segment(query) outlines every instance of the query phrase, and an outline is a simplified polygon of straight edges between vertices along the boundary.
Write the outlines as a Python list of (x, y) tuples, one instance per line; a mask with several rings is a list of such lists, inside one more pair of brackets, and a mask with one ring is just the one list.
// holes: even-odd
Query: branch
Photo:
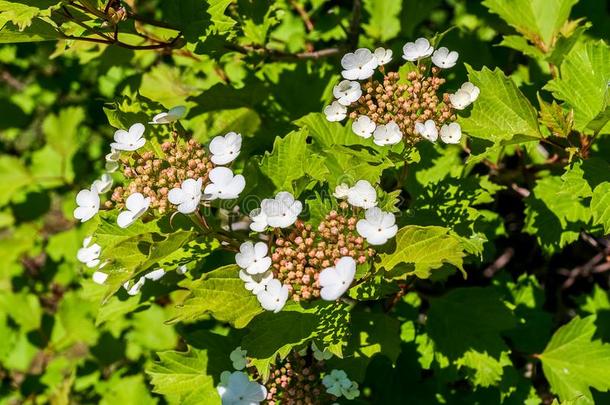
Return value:
[(316, 59), (333, 56), (340, 53), (341, 49), (337, 47), (324, 49), (317, 51), (294, 53), (290, 53), (255, 45), (226, 44), (225, 48), (246, 54), (252, 53), (278, 60), (293, 60)]
[(358, 44), (360, 29), (361, 15), (361, 11), (362, 5), (361, 0), (354, 0), (353, 4), (352, 13), (352, 19), (350, 23), (348, 37), (348, 43), (351, 50), (357, 48)]
[(290, 0), (290, 3), (292, 6), (297, 12), (303, 21), (305, 25), (308, 32), (312, 32), (314, 29), (314, 25), (310, 18), (310, 17), (306, 10), (304, 9), (302, 5), (295, 0)]

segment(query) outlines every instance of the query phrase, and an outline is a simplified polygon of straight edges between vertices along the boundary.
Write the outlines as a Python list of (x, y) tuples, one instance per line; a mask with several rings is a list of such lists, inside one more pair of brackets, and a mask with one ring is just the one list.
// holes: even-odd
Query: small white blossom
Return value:
[(101, 247), (99, 244), (95, 243), (91, 245), (92, 237), (88, 237), (83, 240), (83, 244), (81, 248), (77, 251), (77, 259), (88, 267), (91, 268), (98, 266), (100, 262), (99, 257), (101, 253)]
[(470, 95), (467, 91), (459, 89), (455, 94), (450, 94), (449, 97), (452, 107), (458, 110), (462, 110), (471, 104), (471, 99)]
[(230, 132), (223, 136), (217, 136), (213, 138), (209, 145), (209, 149), (212, 155), (210, 160), (217, 165), (225, 165), (235, 160), (240, 153), (242, 142), (242, 135), (234, 132)]
[(432, 56), (432, 61), (437, 67), (446, 69), (455, 66), (459, 56), (458, 52), (454, 51), (450, 51), (445, 47), (441, 47), (434, 52)]
[(245, 288), (250, 291), (255, 295), (264, 290), (267, 284), (273, 279), (273, 275), (271, 271), (266, 272), (261, 274), (251, 275), (247, 273), (243, 270), (240, 270), (239, 275), (240, 279), (245, 282)]
[(146, 141), (143, 135), (145, 129), (144, 125), (140, 123), (136, 123), (131, 126), (128, 131), (123, 130), (119, 130), (115, 131), (114, 136), (115, 142), (111, 143), (111, 148), (122, 151), (134, 151), (140, 148), (144, 145)]
[(197, 179), (199, 180), (189, 179), (184, 180), (179, 188), (174, 188), (169, 191), (168, 195), (168, 199), (172, 204), (177, 205), (177, 210), (184, 214), (188, 214), (192, 213), (196, 210), (200, 203), (202, 196), (201, 187), (202, 189), (202, 178)]
[(167, 124), (172, 123), (179, 120), (185, 115), (186, 111), (186, 106), (176, 106), (165, 112), (160, 113), (154, 116), (149, 124)]
[(280, 311), (284, 306), (288, 297), (289, 290), (287, 285), (283, 285), (277, 278), (269, 281), (264, 290), (258, 292), (256, 296), (260, 304), (265, 310), (272, 311), (276, 313)]
[(332, 301), (336, 300), (344, 294), (349, 288), (354, 278), (356, 269), (356, 262), (351, 256), (344, 256), (338, 260), (334, 267), (329, 267), (322, 270), (319, 275), (319, 282), (321, 289), (320, 294), (321, 298), (328, 301)]
[(118, 163), (120, 156), (120, 152), (114, 149), (111, 149), (111, 153), (105, 155), (105, 169), (108, 173), (112, 173), (116, 171), (119, 167), (119, 163)]
[(352, 131), (357, 135), (361, 137), (366, 139), (371, 137), (376, 128), (376, 124), (369, 117), (365, 115), (359, 115), (356, 119), (352, 124)]
[(141, 193), (132, 193), (127, 199), (125, 203), (126, 210), (122, 211), (117, 218), (117, 223), (119, 227), (124, 228), (128, 227), (134, 222), (142, 215), (146, 212), (150, 204), (150, 198), (148, 197), (145, 198)]
[(78, 206), (73, 213), (74, 217), (82, 222), (85, 222), (92, 218), (99, 211), (100, 199), (98, 194), (96, 190), (83, 189), (79, 192), (76, 197), (76, 202)]
[(374, 143), (380, 146), (393, 145), (399, 143), (402, 139), (402, 133), (398, 125), (395, 122), (391, 121), (387, 124), (377, 126), (373, 134), (374, 139)]
[(342, 393), (345, 398), (349, 400), (353, 400), (354, 399), (360, 395), (360, 392), (358, 388), (358, 383), (354, 381), (352, 381), (350, 387), (346, 388), (347, 389), (342, 389)]
[(155, 270), (154, 270), (144, 275), (145, 278), (153, 281), (157, 281), (163, 277), (166, 273), (164, 269), (160, 268)]
[(236, 199), (245, 187), (245, 178), (241, 175), (234, 175), (230, 168), (223, 167), (216, 167), (209, 172), (209, 178), (211, 183), (206, 186), (204, 192), (208, 196), (204, 197), (211, 200), (218, 199)]
[(461, 132), (461, 128), (459, 124), (454, 122), (455, 123), (447, 124), (443, 125), (440, 130), (440, 137), (442, 141), (448, 144), (457, 144), (460, 142), (462, 134)]
[(365, 218), (358, 221), (356, 225), (357, 232), (366, 239), (369, 244), (374, 245), (381, 245), (387, 242), (388, 240), (396, 235), (398, 229), (395, 223), (395, 216), (391, 213), (385, 212), (377, 207), (369, 208), (365, 213)]
[(238, 266), (243, 269), (249, 274), (252, 275), (264, 273), (269, 269), (272, 263), (271, 257), (267, 256), (268, 250), (268, 246), (263, 242), (258, 242), (254, 245), (250, 240), (241, 244), (240, 248), (240, 252), (235, 255), (235, 259)]
[(322, 380), (322, 384), (326, 387), (326, 392), (337, 397), (341, 397), (344, 390), (348, 390), (352, 385), (352, 381), (348, 378), (346, 373), (342, 370), (333, 369), (330, 374), (327, 374)]
[(349, 191), (350, 187), (346, 184), (345, 183), (341, 183), (335, 187), (335, 192), (334, 190), (333, 196), (338, 199), (346, 199), (348, 196)]
[(313, 353), (314, 358), (319, 361), (328, 360), (333, 357), (333, 354), (325, 348), (323, 351), (320, 350), (315, 343), (316, 342), (312, 342), (311, 346)]
[(347, 114), (347, 108), (343, 105), (337, 101), (333, 101), (331, 105), (324, 107), (324, 113), (328, 121), (333, 122), (341, 121), (346, 118)]
[(419, 122), (415, 123), (415, 132), (422, 136), (424, 138), (432, 142), (436, 142), (438, 138), (438, 130), (435, 121), (429, 119), (423, 123)]
[(333, 91), (334, 96), (340, 104), (344, 106), (348, 106), (359, 99), (362, 94), (361, 86), (357, 81), (343, 80), (338, 85), (334, 86)]
[(425, 58), (433, 54), (434, 49), (426, 38), (419, 38), (414, 42), (407, 42), (403, 47), (403, 59), (410, 61), (416, 61)]
[(464, 91), (468, 93), (470, 97), (470, 103), (473, 103), (478, 97), (480, 93), (480, 89), (476, 86), (470, 82), (464, 82), (460, 88), (460, 91)]
[(267, 218), (265, 214), (260, 207), (250, 212), (250, 218), (252, 221), (250, 224), (250, 229), (257, 232), (263, 232), (268, 225)]
[(261, 204), (261, 209), (266, 217), (266, 223), (270, 226), (283, 228), (291, 226), (297, 219), (302, 210), (302, 203), (294, 198), (292, 194), (288, 192), (279, 192), (274, 199), (264, 199)]
[(247, 363), (247, 351), (242, 349), (241, 346), (239, 346), (231, 352), (229, 357), (232, 362), (233, 366), (236, 370), (242, 370), (246, 367)]
[(374, 52), (374, 56), (379, 66), (382, 66), (388, 63), (392, 60), (392, 57), (393, 53), (391, 49), (386, 49), (381, 47), (377, 47)]
[(100, 271), (95, 271), (92, 276), (92, 278), (93, 282), (97, 284), (102, 285), (104, 284), (108, 277), (108, 274)]
[(91, 190), (95, 190), (98, 194), (102, 194), (108, 192), (112, 186), (113, 182), (112, 178), (109, 174), (105, 173), (101, 176), (101, 178), (100, 179), (96, 180), (92, 183)]
[(374, 71), (378, 64), (377, 60), (372, 52), (368, 49), (364, 48), (360, 48), (353, 53), (348, 53), (343, 56), (341, 60), (341, 64), (343, 68), (342, 74), (345, 79), (352, 80), (362, 80), (367, 79), (373, 75)]
[(177, 273), (182, 275), (186, 273), (188, 270), (187, 266), (185, 265), (181, 265), (177, 267), (176, 270)]
[(358, 180), (355, 185), (348, 190), (347, 195), (347, 199), (349, 204), (355, 207), (360, 207), (366, 209), (373, 207), (377, 205), (377, 197), (375, 188), (366, 180)]
[(254, 381), (250, 381), (246, 373), (239, 371), (231, 372), (225, 371), (221, 374), (220, 383), (216, 390), (221, 398), (222, 405), (257, 405), (266, 399), (267, 393), (267, 389), (262, 385)]
[(137, 295), (138, 294), (145, 283), (146, 279), (145, 277), (140, 277), (136, 283), (134, 283), (130, 288), (130, 281), (124, 282), (123, 287), (126, 291), (128, 295), (133, 296)]

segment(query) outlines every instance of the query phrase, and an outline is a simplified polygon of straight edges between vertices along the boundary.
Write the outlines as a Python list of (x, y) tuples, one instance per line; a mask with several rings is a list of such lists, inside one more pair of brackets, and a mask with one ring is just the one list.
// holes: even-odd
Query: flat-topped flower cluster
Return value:
[(325, 361), (331, 358), (332, 354), (326, 350), (320, 350), (313, 341), (309, 347), (305, 347), (299, 351), (293, 351), (284, 359), (275, 363), (271, 367), (268, 379), (264, 382), (255, 368), (251, 366), (247, 356), (247, 351), (238, 346), (229, 356), (235, 371), (223, 371), (217, 389), (223, 404), (259, 404), (264, 401), (268, 405), (285, 404), (293, 404), (312, 405), (322, 403), (330, 403), (341, 397), (351, 400), (359, 396), (359, 388), (357, 383), (349, 379), (346, 373), (342, 370), (333, 369), (329, 372), (326, 371)]
[(243, 243), (235, 257), (236, 263), (241, 269), (239, 274), (247, 289), (256, 295), (262, 307), (267, 310), (277, 312), (283, 308), (288, 298), (298, 301), (319, 298), (330, 301), (338, 300), (350, 287), (354, 280), (357, 265), (371, 260), (375, 254), (374, 246), (383, 245), (397, 233), (394, 215), (378, 208), (377, 194), (375, 189), (368, 181), (360, 180), (350, 187), (343, 183), (337, 187), (334, 196), (340, 200), (337, 210), (333, 210), (315, 227), (299, 218), (303, 205), (288, 192), (280, 192), (272, 199), (263, 200), (260, 207), (251, 213), (251, 229), (259, 233), (265, 241)]
[[(457, 63), (459, 54), (444, 47), (435, 49), (426, 38), (420, 38), (404, 45), (402, 58), (410, 64), (405, 73), (393, 72), (386, 72), (385, 67), (392, 59), (392, 51), (388, 49), (378, 48), (373, 52), (365, 48), (361, 48), (352, 53), (345, 54), (341, 60), (343, 80), (333, 88), (333, 94), (336, 100), (323, 110), (329, 121), (341, 121), (348, 117), (352, 120), (352, 129), (355, 134), (364, 138), (373, 138), (374, 143), (381, 146), (402, 143), (412, 145), (424, 139), (435, 143), (439, 137), (444, 142), (450, 144), (459, 143), (462, 135), (460, 125), (455, 122), (456, 118), (455, 110), (463, 110), (475, 101), (479, 94), (479, 89), (470, 82), (465, 83), (453, 93), (440, 93), (440, 88), (446, 81), (441, 76), (443, 70), (451, 68)], [(373, 77), (377, 69), (384, 75), (379, 80)], [(430, 57), (432, 65), (424, 63)]]
[[(192, 139), (180, 140), (174, 131), (171, 138), (161, 143), (159, 148), (146, 147), (147, 141), (144, 135), (146, 128), (143, 123), (135, 123), (127, 130), (118, 129), (114, 134), (114, 141), (110, 145), (111, 152), (106, 155), (106, 172), (87, 189), (81, 190), (76, 197), (77, 207), (74, 211), (74, 217), (84, 223), (94, 217), (102, 207), (107, 210), (118, 209), (117, 226), (127, 228), (142, 217), (174, 211), (189, 215), (198, 215), (200, 204), (207, 204), (216, 199), (227, 200), (236, 199), (245, 187), (245, 177), (235, 173), (228, 167), (239, 155), (242, 141), (241, 135), (233, 132), (213, 138), (207, 148)], [(109, 275), (99, 271), (106, 263), (100, 261), (101, 247), (89, 237), (83, 242), (83, 248), (79, 250), (78, 259), (89, 267), (99, 269), (94, 274), (94, 281), (102, 285)], [(181, 118), (185, 112), (184, 107), (177, 107), (166, 112), (157, 114), (149, 124), (170, 124)], [(141, 277), (134, 283), (127, 282), (124, 287), (132, 295), (138, 293), (146, 280), (157, 280), (164, 274), (164, 270), (157, 269)], [(101, 204), (101, 197), (112, 191), (111, 198)], [(112, 190), (115, 181), (120, 184)]]

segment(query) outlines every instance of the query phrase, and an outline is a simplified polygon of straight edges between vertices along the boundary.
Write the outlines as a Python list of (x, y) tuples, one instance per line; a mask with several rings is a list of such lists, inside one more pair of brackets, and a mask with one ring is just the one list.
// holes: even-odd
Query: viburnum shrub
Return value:
[(168, 404), (172, 405), (463, 404), (610, 405), (610, 51), (607, 41), (610, 16), (604, 2), (593, 0), (346, 0), (148, 0), (0, 0), (0, 333), (0, 404)]

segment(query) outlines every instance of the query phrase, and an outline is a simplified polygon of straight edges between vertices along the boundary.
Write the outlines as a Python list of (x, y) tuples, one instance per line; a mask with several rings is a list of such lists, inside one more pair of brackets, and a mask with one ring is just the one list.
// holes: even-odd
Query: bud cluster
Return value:
[(368, 246), (365, 240), (356, 230), (357, 217), (347, 209), (349, 204), (341, 202), (342, 213), (333, 210), (328, 214), (315, 230), (310, 224), (306, 224), (301, 220), (296, 221), (294, 229), (285, 237), (279, 237), (274, 240), (275, 247), (271, 256), (272, 262), (272, 270), (275, 277), (288, 287), (293, 300), (298, 301), (320, 297), (319, 273), (324, 269), (335, 265), (336, 261), (345, 256), (353, 257), (358, 263), (364, 263), (375, 254), (374, 250)]
[(322, 384), (320, 375), (324, 368), (324, 361), (319, 361), (314, 358), (310, 354), (302, 356), (297, 352), (293, 352), (281, 363), (271, 366), (270, 377), (268, 381), (264, 384), (267, 389), (267, 404), (272, 405), (280, 404), (285, 405), (312, 405), (322, 403), (326, 403), (328, 399), (335, 399), (325, 392), (325, 388)]
[(438, 75), (441, 69), (432, 66), (430, 76), (425, 76), (427, 67), (422, 65), (417, 71), (412, 71), (407, 74), (406, 81), (401, 82), (401, 78), (399, 72), (390, 72), (384, 75), (382, 83), (377, 80), (368, 81), (362, 85), (363, 94), (356, 103), (348, 107), (349, 117), (354, 120), (360, 115), (366, 115), (377, 125), (382, 125), (393, 121), (398, 125), (407, 143), (413, 144), (422, 139), (415, 131), (415, 122), (423, 123), (428, 120), (433, 120), (440, 126), (449, 121), (456, 121), (456, 116), (450, 103), (448, 93), (442, 93), (442, 103), (439, 99), (439, 88), (447, 81)]
[(127, 197), (135, 193), (140, 193), (150, 198), (150, 207), (162, 214), (166, 212), (172, 207), (168, 199), (168, 193), (173, 188), (179, 188), (184, 180), (202, 178), (206, 181), (209, 171), (215, 166), (209, 159), (203, 146), (191, 138), (185, 143), (165, 141), (161, 146), (164, 157), (157, 157), (154, 152), (148, 151), (141, 154), (134, 152), (131, 161), (124, 162), (123, 173), (129, 183), (115, 188), (112, 194), (111, 201), (106, 202), (106, 208), (123, 208)]

